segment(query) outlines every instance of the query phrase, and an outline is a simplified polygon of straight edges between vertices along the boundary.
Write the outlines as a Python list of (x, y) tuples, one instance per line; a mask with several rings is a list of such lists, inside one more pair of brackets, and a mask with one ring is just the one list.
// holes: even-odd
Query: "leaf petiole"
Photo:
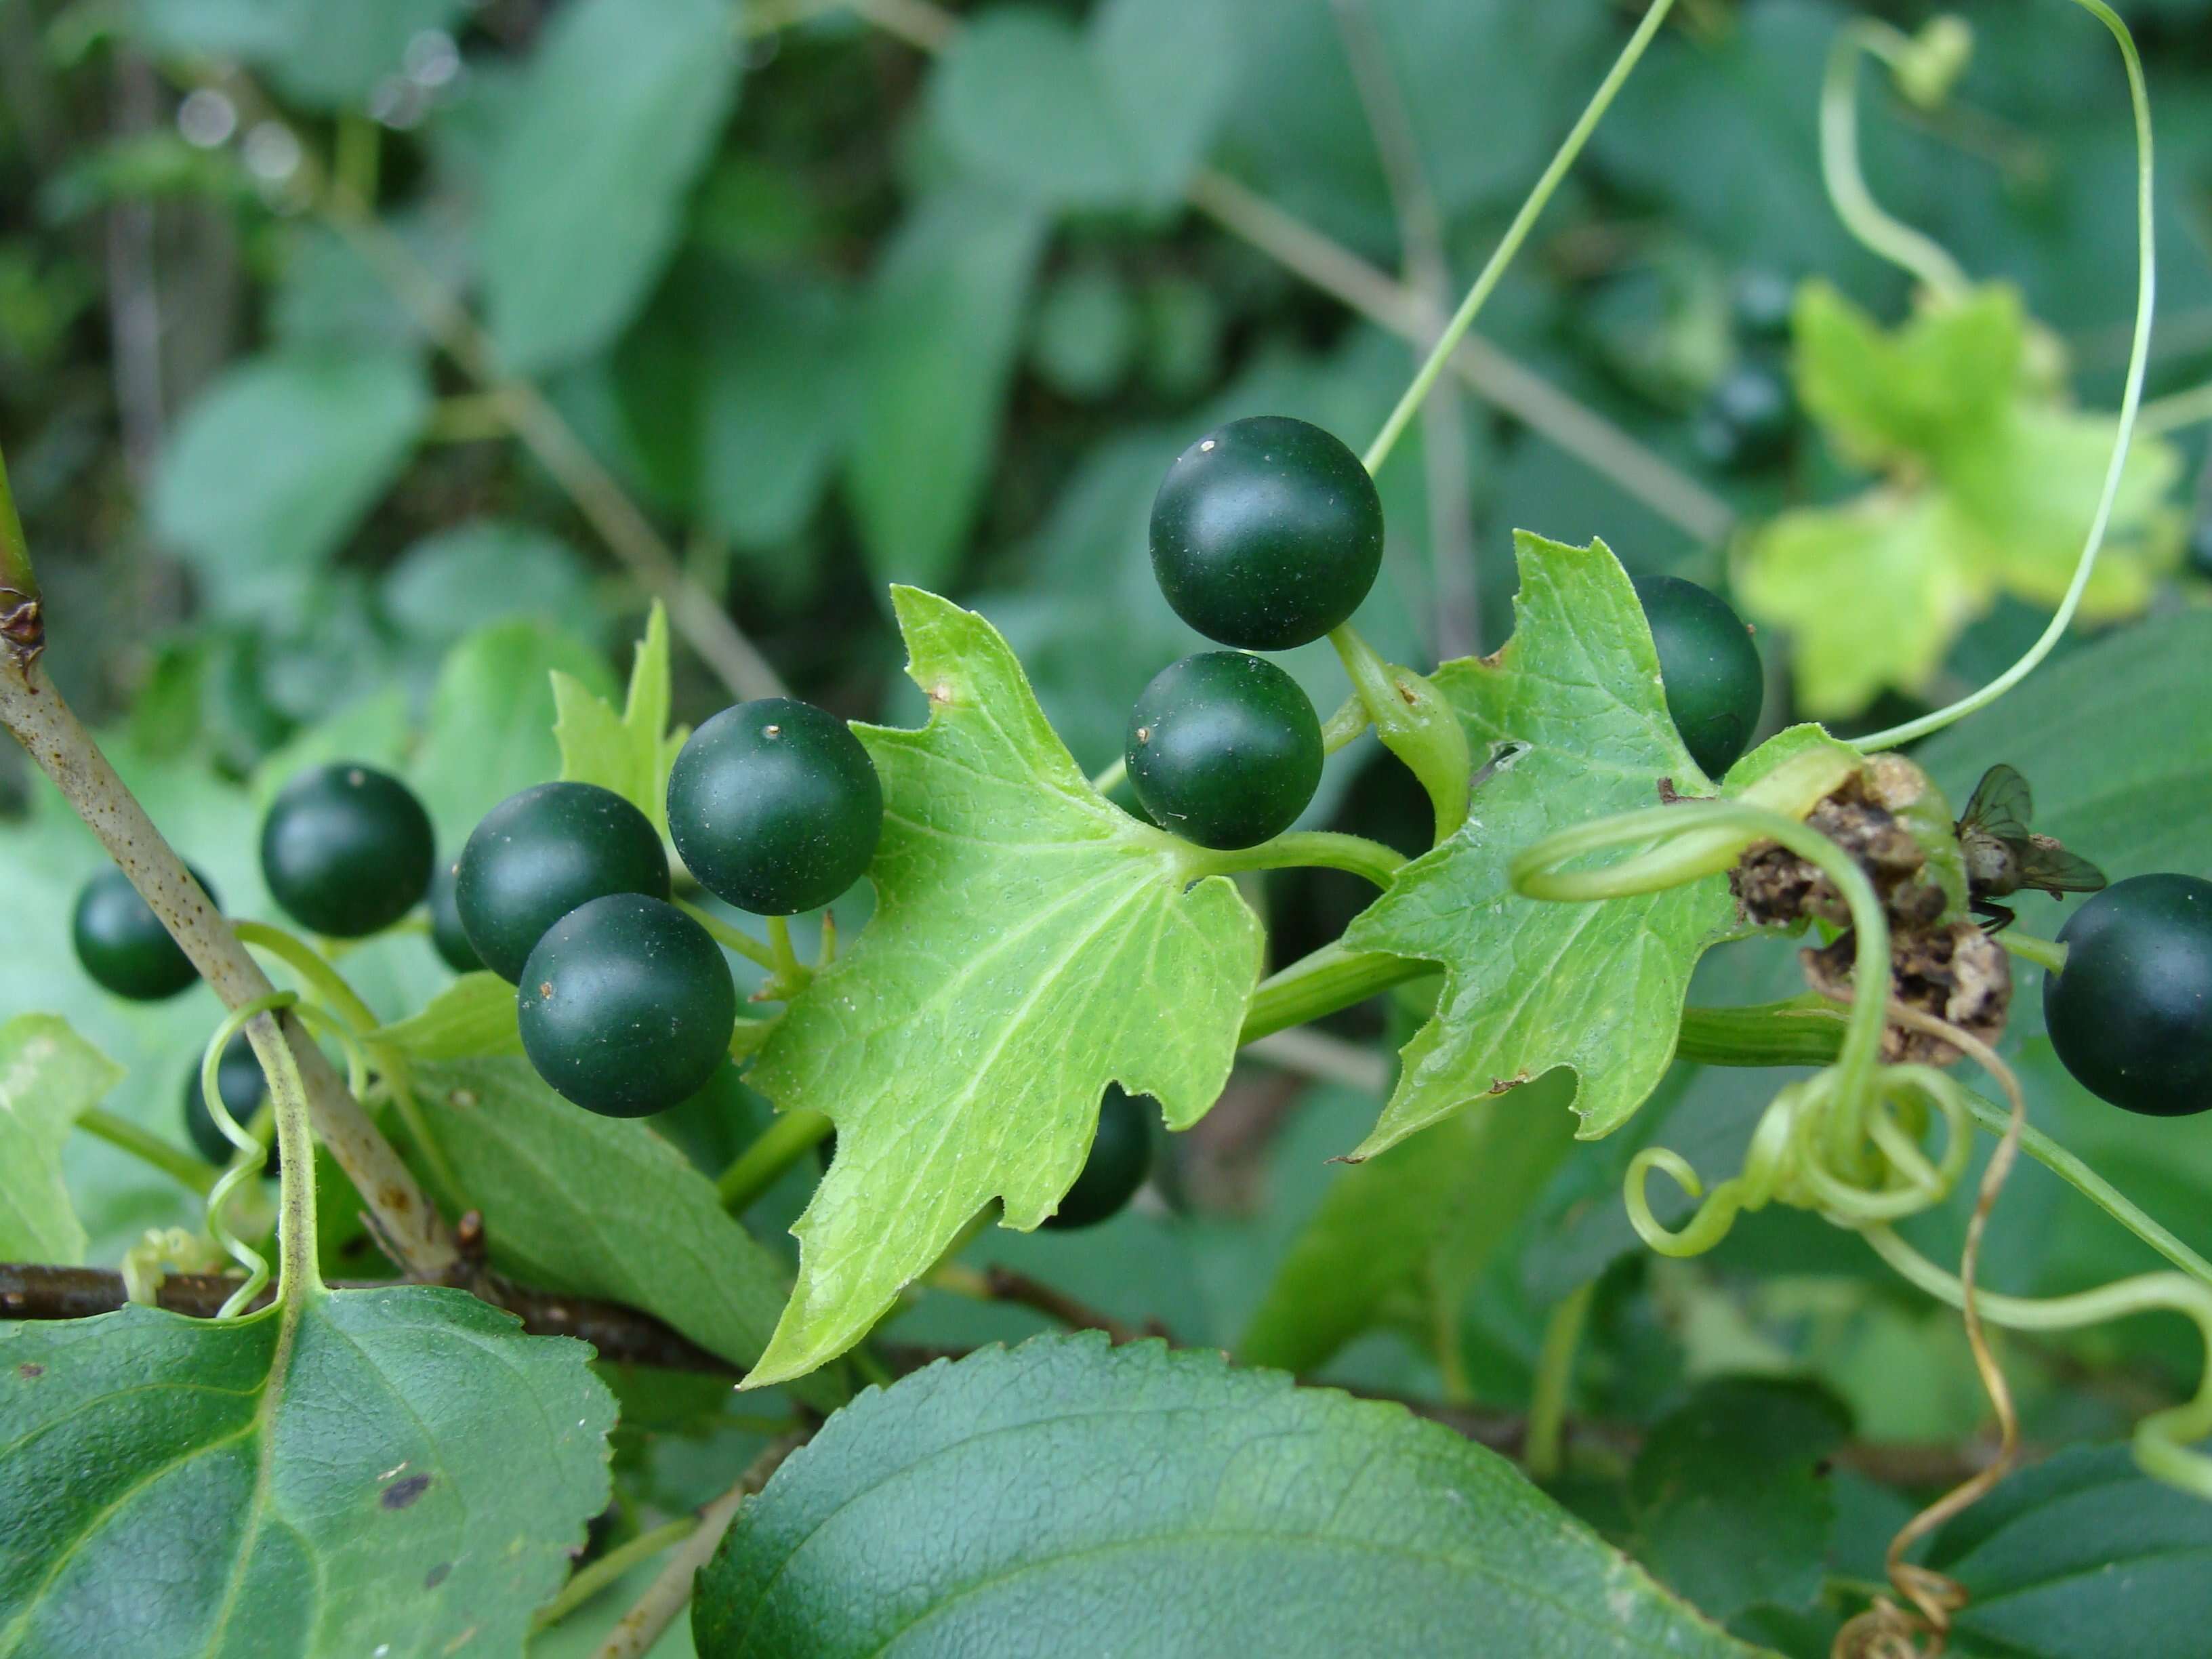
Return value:
[(799, 1107), (781, 1114), (725, 1170), (717, 1182), (717, 1192), (725, 1208), (733, 1214), (742, 1214), (795, 1162), (832, 1133), (834, 1124), (825, 1114)]
[(206, 1198), (222, 1172), (209, 1164), (141, 1127), (97, 1106), (83, 1110), (76, 1118), (76, 1127), (167, 1176), (198, 1195)]
[(1363, 836), (1328, 831), (1291, 831), (1246, 848), (1219, 852), (1192, 847), (1185, 854), (1184, 866), (1194, 877), (1296, 867), (1326, 867), (1359, 876), (1386, 890), (1407, 860), (1394, 849)]
[(674, 901), (676, 908), (699, 923), (716, 942), (763, 968), (774, 971), (780, 966), (770, 947), (696, 903), (679, 898)]

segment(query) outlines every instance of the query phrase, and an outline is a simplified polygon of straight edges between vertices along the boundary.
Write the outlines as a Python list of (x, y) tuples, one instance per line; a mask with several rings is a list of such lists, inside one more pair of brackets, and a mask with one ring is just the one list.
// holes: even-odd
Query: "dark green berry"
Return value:
[(458, 870), (458, 860), (441, 860), (434, 869), (428, 896), (431, 939), (437, 954), (457, 975), (482, 970), (485, 964), (466, 934), (455, 899)]
[(1131, 1097), (1118, 1086), (1109, 1085), (1102, 1097), (1096, 1134), (1084, 1166), (1056, 1210), (1042, 1224), (1059, 1231), (1086, 1228), (1111, 1218), (1127, 1204), (1150, 1173), (1153, 1151), (1150, 1119), (1156, 1109), (1147, 1097)]
[(1788, 273), (1769, 267), (1756, 267), (1744, 270), (1736, 276), (1730, 297), (1735, 325), (1747, 337), (1768, 344), (1786, 340), (1790, 332), (1796, 286)]
[(1259, 416), (1232, 422), (1193, 444), (1172, 464), (1151, 509), (1150, 549), (1157, 579), (1169, 602), (1185, 622), (1212, 640), (1251, 650), (1285, 650), (1316, 640), (1349, 617), (1367, 595), (1379, 570), (1383, 545), (1383, 514), (1375, 485), (1357, 456), (1322, 428), (1285, 416)]
[(2191, 565), (2201, 576), (2212, 577), (2212, 507), (2199, 512), (2192, 525), (2188, 541), (2188, 554)]
[(1692, 436), (1701, 456), (1714, 465), (1731, 471), (1754, 471), (1771, 465), (1786, 454), (1796, 422), (1796, 404), (1787, 381), (1778, 370), (1763, 363), (1746, 362), (1735, 368), (1715, 386), (1695, 419)]
[(2212, 881), (2171, 873), (2134, 877), (2115, 884), (2085, 902), (2059, 933), (2069, 951), (2063, 970), (2045, 976), (2044, 1002), (2046, 1027), (2056, 1053), (2076, 1080), (2098, 1097), (2128, 1111), (2152, 1116), (2187, 1116), (2212, 1109)]
[(1668, 712), (1693, 760), (1710, 778), (1718, 780), (1743, 752), (1757, 726), (1765, 698), (1764, 671), (1748, 629), (1727, 602), (1704, 587), (1674, 576), (1640, 576), (1633, 580), (1656, 649)]
[(843, 722), (811, 703), (773, 697), (726, 708), (692, 733), (671, 770), (667, 799), (671, 836), (685, 864), (706, 889), (740, 909), (761, 915), (786, 915), (827, 905), (866, 872), (879, 838), (883, 815), (882, 787), (867, 752)]
[(422, 804), (404, 784), (380, 770), (340, 762), (312, 769), (292, 780), (272, 803), (263, 825), (260, 852), (264, 881), (278, 904), (294, 919), (317, 933), (333, 938), (362, 938), (388, 927), (424, 899), (434, 862), (433, 829)]
[[(240, 1127), (249, 1127), (266, 1096), (265, 1080), (260, 1063), (243, 1030), (227, 1042), (218, 1060), (217, 1089), (225, 1107)], [(207, 1108), (202, 1090), (200, 1067), (195, 1063), (185, 1079), (183, 1097), (184, 1123), (189, 1137), (204, 1158), (219, 1167), (228, 1167), (239, 1151), (217, 1125)], [(264, 1174), (271, 1177), (278, 1172), (282, 1160), (273, 1142), (264, 1161)]]
[[(91, 878), (79, 892), (71, 920), (75, 951), (87, 975), (109, 993), (136, 1001), (163, 1000), (188, 988), (198, 978), (198, 970), (121, 870), (110, 866)], [(213, 887), (196, 867), (191, 871), (211, 902), (220, 906)]]
[(726, 1057), (737, 1014), (736, 994), (726, 959), (700, 923), (659, 899), (625, 892), (592, 900), (555, 923), (531, 951), (517, 997), (524, 1049), (544, 1079), (569, 1101), (603, 1115), (629, 1118), (650, 1115), (678, 1104), (702, 1087)]
[(1227, 850), (1255, 845), (1287, 830), (1310, 801), (1320, 781), (1324, 757), (1319, 722), (1310, 700), (1287, 672), (1264, 659), (1235, 652), (1211, 652), (1189, 656), (1164, 670), (1146, 686), (1133, 708), (1125, 754), (1131, 783), (1146, 813), (1162, 828), (1205, 847)]
[(634, 893), (665, 901), (671, 894), (670, 875), (659, 835), (646, 816), (624, 798), (596, 784), (553, 781), (522, 791), (492, 808), (468, 838), (459, 861), (454, 900), (467, 939), (485, 967), (512, 982), (519, 981), (532, 949), (553, 924), (589, 901), (616, 893)]

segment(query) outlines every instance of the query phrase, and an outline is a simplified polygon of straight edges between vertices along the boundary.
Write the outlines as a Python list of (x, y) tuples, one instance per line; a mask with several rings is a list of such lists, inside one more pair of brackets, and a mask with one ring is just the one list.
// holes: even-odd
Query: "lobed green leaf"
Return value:
[(839, 1154), (794, 1231), (803, 1244), (798, 1285), (754, 1381), (795, 1376), (851, 1346), (988, 1203), (1003, 1197), (1006, 1224), (1027, 1231), (1049, 1215), (1083, 1165), (1107, 1084), (1159, 1101), (1170, 1127), (1188, 1127), (1210, 1108), (1226, 1079), (1261, 959), (1260, 926), (1225, 878), (1193, 881), (1185, 846), (1137, 822), (1091, 789), (1043, 715), (1013, 654), (990, 623), (942, 599), (901, 587), (893, 600), (931, 719), (921, 731), (858, 727), (881, 776), (886, 801), (883, 839), (872, 871), (878, 909), (857, 943), (793, 1000), (757, 1062), (750, 1080), (781, 1109), (813, 1108), (836, 1121)]
[(21, 1014), (0, 1025), (0, 1259), (75, 1265), (84, 1261), (88, 1238), (64, 1181), (60, 1155), (78, 1117), (123, 1079), (124, 1070), (76, 1034), (64, 1019), (49, 1014)]

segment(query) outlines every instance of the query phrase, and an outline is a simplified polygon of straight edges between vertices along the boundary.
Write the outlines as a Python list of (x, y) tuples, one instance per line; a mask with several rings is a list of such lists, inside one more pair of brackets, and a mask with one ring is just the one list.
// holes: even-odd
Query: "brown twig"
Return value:
[(1167, 1337), (1164, 1328), (1141, 1328), (1130, 1325), (1025, 1273), (994, 1263), (981, 1275), (983, 1287), (991, 1298), (1030, 1308), (1070, 1329), (1094, 1329), (1104, 1332), (1116, 1346), (1152, 1336)]
[[(491, 1276), (481, 1276), (461, 1287), (520, 1317), (530, 1334), (568, 1336), (591, 1343), (605, 1362), (734, 1376), (742, 1375), (735, 1366), (693, 1343), (649, 1314), (627, 1305), (520, 1286)], [(27, 1320), (73, 1320), (116, 1311), (127, 1301), (122, 1275), (100, 1268), (0, 1263), (0, 1317)], [(156, 1306), (191, 1317), (213, 1317), (240, 1282), (227, 1275), (172, 1273), (162, 1279), (156, 1291)], [(335, 1289), (381, 1289), (398, 1281), (337, 1281)], [(254, 1305), (264, 1306), (273, 1290)]]
[(712, 1556), (745, 1501), (760, 1492), (784, 1462), (808, 1437), (796, 1432), (774, 1440), (747, 1468), (734, 1486), (701, 1511), (699, 1526), (677, 1547), (662, 1571), (595, 1651), (594, 1659), (638, 1659), (650, 1649), (692, 1597), (695, 1577)]
[[(0, 723), (17, 738), (105, 848), (228, 1009), (234, 1009), (271, 995), (273, 987), (46, 675), (40, 659), (43, 635), (0, 652)], [(451, 1232), (410, 1172), (351, 1094), (343, 1080), (294, 1018), (287, 1014), (277, 1024), (293, 1050), (317, 1133), (365, 1200), (380, 1239), (410, 1273), (428, 1280), (445, 1278), (456, 1262)]]

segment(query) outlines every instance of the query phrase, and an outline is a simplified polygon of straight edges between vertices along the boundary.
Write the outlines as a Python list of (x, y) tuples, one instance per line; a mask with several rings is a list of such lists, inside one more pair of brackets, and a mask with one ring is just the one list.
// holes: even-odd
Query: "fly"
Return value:
[(1997, 933), (2016, 919), (2012, 908), (1994, 902), (2027, 888), (2044, 890), (2056, 897), (2065, 892), (2095, 892), (2107, 886), (2106, 877), (2094, 864), (2067, 850), (2057, 839), (2032, 831), (2033, 800), (2028, 783), (2014, 768), (2002, 763), (1990, 767), (1982, 776), (1954, 828), (1963, 854), (1972, 909), (1989, 921), (1989, 932)]

